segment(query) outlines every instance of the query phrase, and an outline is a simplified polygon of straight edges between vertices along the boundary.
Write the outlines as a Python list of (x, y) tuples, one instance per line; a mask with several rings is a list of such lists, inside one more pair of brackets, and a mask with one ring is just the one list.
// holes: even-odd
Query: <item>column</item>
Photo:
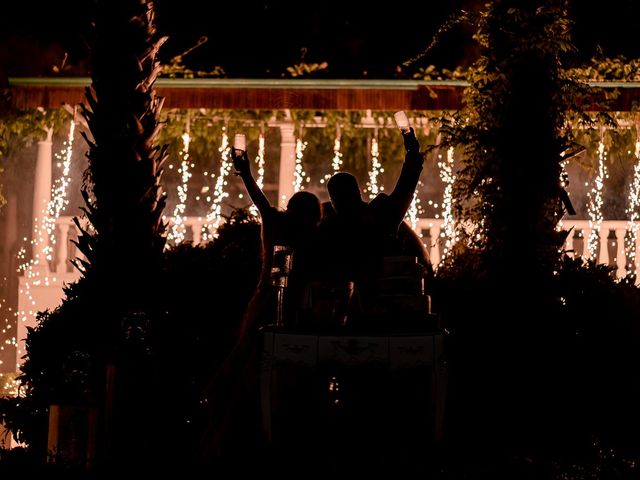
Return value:
[(32, 245), (32, 254), (34, 259), (38, 259), (39, 268), (48, 271), (48, 263), (44, 254), (44, 249), (48, 244), (49, 240), (45, 229), (44, 220), (49, 203), (51, 199), (52, 153), (52, 129), (47, 129), (47, 135), (46, 139), (38, 142), (37, 147), (37, 157), (35, 173), (33, 204), (33, 239), (40, 238), (40, 243), (38, 246)]
[(294, 192), (294, 179), (296, 156), (296, 141), (294, 133), (296, 128), (292, 121), (280, 124), (281, 138), (280, 163), (279, 173), (278, 194), (278, 206), (284, 208)]

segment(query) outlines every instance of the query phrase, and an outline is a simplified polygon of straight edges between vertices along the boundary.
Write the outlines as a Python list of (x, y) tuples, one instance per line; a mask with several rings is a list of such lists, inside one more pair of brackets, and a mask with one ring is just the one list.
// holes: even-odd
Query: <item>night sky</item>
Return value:
[[(185, 57), (187, 67), (209, 70), (216, 65), (222, 66), (230, 77), (281, 77), (287, 67), (303, 60), (308, 63), (328, 61), (329, 69), (325, 76), (332, 78), (395, 78), (397, 65), (422, 51), (444, 20), (461, 8), (475, 9), (485, 2), (474, 0), (389, 2), (374, 7), (371, 1), (326, 0), (311, 2), (287, 0), (233, 1), (157, 0), (156, 5), (158, 26), (161, 33), (170, 36), (161, 53), (164, 62), (195, 44), (201, 36), (208, 36), (208, 42)], [(92, 2), (88, 0), (66, 0), (50, 1), (17, 2), (5, 7), (0, 18), (0, 76), (52, 75), (52, 65), (60, 65), (66, 51), (69, 55), (65, 75), (87, 75), (87, 52), (83, 40)], [(640, 16), (640, 2), (636, 0), (610, 0), (593, 9), (590, 2), (574, 0), (572, 7), (575, 23), (574, 38), (584, 57), (589, 58), (599, 45), (608, 56), (623, 54), (629, 57), (640, 57), (640, 43), (637, 39), (637, 20)], [(447, 34), (438, 48), (423, 60), (425, 65), (430, 63), (449, 68), (473, 61), (474, 49), (470, 29), (461, 27)]]

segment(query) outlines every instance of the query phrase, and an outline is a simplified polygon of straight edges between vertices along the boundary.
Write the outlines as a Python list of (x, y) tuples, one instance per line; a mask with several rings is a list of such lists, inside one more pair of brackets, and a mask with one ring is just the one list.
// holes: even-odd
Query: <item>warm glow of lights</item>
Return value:
[[(405, 218), (411, 225), (413, 230), (421, 237), (421, 232), (418, 231), (418, 227), (419, 215), (421, 212), (420, 200), (418, 197), (418, 188), (415, 189), (413, 196), (412, 201), (406, 213)], [(418, 185), (421, 185), (420, 181)]]
[(12, 396), (14, 397), (20, 395), (20, 382), (16, 378), (15, 373), (11, 372), (12, 373), (0, 373), (0, 396)]
[(377, 131), (371, 142), (371, 156), (372, 162), (371, 169), (369, 173), (369, 182), (367, 182), (367, 189), (369, 192), (370, 199), (375, 198), (384, 188), (378, 185), (378, 176), (384, 171), (379, 160), (379, 152), (377, 135)]
[[(18, 322), (25, 322), (36, 315), (36, 303), (32, 291), (33, 287), (49, 286), (57, 281), (55, 277), (49, 278), (49, 262), (53, 260), (53, 250), (56, 243), (56, 223), (64, 209), (68, 205), (67, 190), (70, 183), (69, 173), (73, 150), (75, 127), (75, 121), (71, 120), (68, 136), (60, 152), (55, 154), (58, 167), (62, 168), (60, 175), (53, 183), (51, 188), (50, 199), (45, 210), (41, 212), (42, 225), (38, 224), (37, 219), (34, 219), (33, 237), (30, 242), (34, 256), (30, 260), (26, 260), (27, 252), (25, 246), (21, 247), (17, 255), (18, 263), (17, 271), (24, 276), (23, 288), (19, 293), (25, 296), (28, 304), (33, 305), (33, 309), (15, 311), (14, 315)], [(10, 345), (19, 346), (15, 336), (8, 340)], [(18, 349), (17, 359), (20, 360), (24, 352)], [(9, 325), (9, 320), (5, 318), (5, 324)], [(41, 265), (41, 258), (45, 263)], [(16, 369), (21, 365), (17, 363)], [(26, 237), (22, 240), (27, 241)]]
[(603, 205), (603, 192), (604, 180), (609, 177), (606, 165), (607, 155), (603, 141), (601, 139), (598, 146), (598, 164), (596, 176), (593, 187), (588, 194), (588, 204), (589, 226), (592, 229), (588, 239), (587, 247), (590, 259), (594, 259), (596, 255), (596, 251), (603, 217), (602, 209)]
[(627, 230), (629, 233), (625, 240), (626, 242), (626, 250), (629, 254), (630, 266), (630, 272), (636, 274), (636, 246), (638, 243), (638, 235), (640, 215), (639, 209), (640, 205), (640, 138), (636, 141), (635, 153), (636, 161), (628, 198), (628, 205), (626, 212), (629, 217)]
[(342, 159), (341, 146), (341, 140), (340, 135), (338, 129), (338, 134), (334, 142), (334, 146), (333, 150), (334, 154), (332, 161), (332, 167), (334, 173), (338, 172), (343, 163)]
[(333, 150), (334, 154), (332, 161), (332, 172), (325, 175), (323, 179), (320, 180), (320, 183), (324, 183), (334, 174), (340, 171), (340, 169), (343, 163), (342, 159), (341, 146), (340, 128), (338, 126), (336, 132), (336, 137), (334, 141), (334, 146)]
[(70, 123), (70, 127), (67, 139), (64, 143), (61, 152), (55, 154), (55, 158), (58, 160), (57, 165), (63, 168), (60, 177), (56, 179), (52, 187), (51, 194), (51, 199), (48, 204), (46, 215), (43, 218), (45, 227), (49, 240), (48, 244), (44, 244), (42, 250), (47, 261), (52, 261), (54, 246), (56, 243), (56, 234), (55, 229), (56, 225), (56, 221), (60, 216), (62, 212), (69, 202), (67, 196), (67, 189), (70, 183), (70, 178), (69, 173), (73, 150), (75, 127), (75, 123), (72, 119)]
[(215, 184), (213, 194), (212, 203), (202, 228), (202, 241), (208, 241), (217, 237), (217, 230), (222, 219), (222, 201), (230, 195), (224, 189), (227, 183), (227, 179), (232, 167), (232, 161), (230, 158), (230, 150), (229, 139), (225, 128), (223, 128), (221, 145), (218, 150), (221, 155), (221, 163), (218, 175)]
[[(265, 163), (265, 139), (264, 134), (261, 133), (258, 140), (258, 152), (254, 162), (257, 164), (257, 177), (256, 182), (260, 189), (263, 189), (264, 185)], [(250, 213), (254, 216), (258, 216), (258, 211), (256, 207), (252, 204), (250, 208)]]
[(304, 189), (303, 181), (309, 182), (309, 177), (307, 177), (302, 165), (303, 153), (307, 146), (307, 142), (303, 142), (300, 137), (296, 141), (296, 160), (294, 174), (294, 179), (293, 183), (294, 187), (294, 192), (298, 192)]
[(453, 203), (453, 185), (456, 177), (453, 172), (454, 154), (454, 150), (451, 146), (447, 152), (447, 156), (446, 161), (442, 161), (442, 156), (439, 155), (438, 167), (440, 177), (445, 186), (442, 203), (442, 219), (443, 217), (442, 231), (445, 241), (441, 258), (444, 260), (451, 251), (456, 239), (452, 205)]
[(188, 196), (188, 182), (192, 175), (190, 171), (189, 154), (190, 139), (189, 126), (187, 122), (187, 130), (182, 134), (183, 147), (181, 152), (182, 160), (180, 169), (178, 171), (181, 175), (181, 183), (177, 187), (178, 198), (179, 200), (176, 205), (172, 217), (172, 226), (171, 230), (167, 236), (169, 241), (173, 241), (176, 245), (184, 241), (186, 232), (186, 227), (184, 223), (186, 205), (186, 201)]

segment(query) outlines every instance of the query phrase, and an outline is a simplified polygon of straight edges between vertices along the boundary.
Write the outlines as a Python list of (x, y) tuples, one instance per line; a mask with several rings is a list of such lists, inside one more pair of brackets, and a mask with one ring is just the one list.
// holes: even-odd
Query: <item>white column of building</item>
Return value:
[(45, 249), (48, 245), (49, 239), (45, 228), (44, 221), (48, 206), (51, 199), (52, 153), (52, 129), (47, 129), (47, 135), (46, 139), (38, 142), (37, 147), (37, 155), (34, 184), (33, 205), (33, 215), (34, 227), (33, 231), (34, 239), (39, 239), (39, 246), (34, 241), (32, 244), (32, 254), (34, 259), (38, 258), (38, 263), (39, 269), (48, 270), (48, 263), (45, 257)]
[(294, 192), (294, 178), (296, 158), (295, 124), (291, 121), (280, 124), (281, 138), (280, 163), (279, 172), (278, 195), (278, 205), (284, 208)]
[(33, 260), (37, 260), (37, 264), (29, 267), (29, 269), (19, 280), (18, 309), (19, 313), (16, 331), (17, 349), (16, 366), (22, 364), (22, 358), (25, 353), (25, 340), (27, 336), (28, 328), (36, 326), (36, 312), (55, 307), (59, 304), (63, 294), (62, 284), (54, 285), (50, 282), (43, 282), (43, 278), (50, 276), (50, 269), (45, 253), (45, 247), (50, 243), (44, 222), (51, 196), (52, 154), (52, 129), (47, 129), (47, 139), (38, 142), (34, 184), (32, 216), (33, 214), (32, 247)]

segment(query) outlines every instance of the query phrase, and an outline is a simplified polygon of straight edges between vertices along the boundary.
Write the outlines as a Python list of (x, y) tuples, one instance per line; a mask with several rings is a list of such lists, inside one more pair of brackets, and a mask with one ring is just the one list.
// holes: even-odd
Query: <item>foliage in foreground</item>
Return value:
[[(150, 431), (136, 431), (135, 425), (121, 431), (120, 435), (133, 435), (140, 451), (149, 454), (155, 447), (160, 451), (167, 434), (180, 439), (174, 453), (177, 462), (193, 454), (206, 426), (205, 412), (201, 403), (206, 385), (232, 346), (245, 307), (255, 287), (261, 266), (259, 224), (239, 210), (220, 228), (218, 238), (205, 245), (184, 244), (166, 252), (162, 271), (153, 295), (156, 300), (152, 311), (129, 310), (121, 319), (111, 319), (117, 326), (115, 349), (112, 335), (107, 336), (100, 328), (104, 319), (100, 319), (106, 298), (100, 298), (90, 284), (92, 278), (84, 278), (67, 288), (67, 297), (59, 308), (39, 314), (37, 327), (28, 333), (27, 355), (20, 378), (22, 397), (1, 399), (0, 416), (19, 441), (26, 442), (36, 454), (44, 455), (46, 448), (48, 409), (51, 404), (100, 406), (104, 403), (105, 365), (113, 364), (121, 380), (119, 397), (122, 409), (140, 420)], [(147, 391), (140, 392), (141, 384)]]

